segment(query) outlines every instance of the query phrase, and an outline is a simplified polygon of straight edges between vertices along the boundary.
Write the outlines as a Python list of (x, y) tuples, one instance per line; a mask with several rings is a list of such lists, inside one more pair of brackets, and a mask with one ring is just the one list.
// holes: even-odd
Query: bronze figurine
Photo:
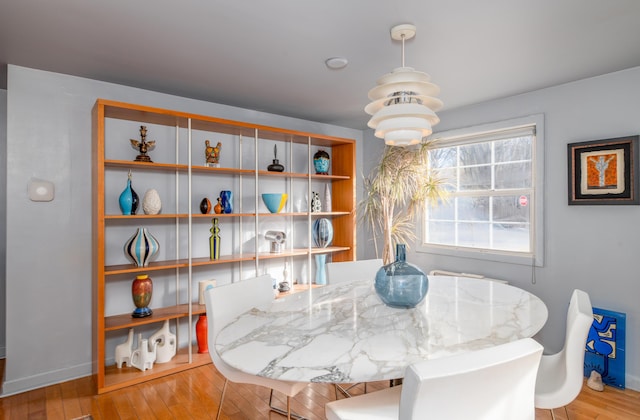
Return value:
[(146, 137), (147, 131), (146, 126), (140, 126), (140, 130), (141, 142), (134, 139), (130, 139), (131, 144), (134, 149), (138, 149), (140, 153), (136, 158), (135, 161), (144, 162), (153, 162), (149, 156), (147, 155), (147, 151), (153, 150), (155, 146), (156, 141), (146, 141)]

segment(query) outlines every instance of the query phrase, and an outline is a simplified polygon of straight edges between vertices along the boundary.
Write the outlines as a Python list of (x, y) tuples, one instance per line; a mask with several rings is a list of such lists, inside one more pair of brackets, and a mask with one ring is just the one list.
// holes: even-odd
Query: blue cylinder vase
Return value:
[(375, 282), (375, 289), (378, 295), (386, 305), (395, 308), (413, 308), (423, 301), (428, 291), (428, 279), (424, 272), (416, 266), (406, 262), (406, 248), (404, 244), (398, 244), (396, 248), (396, 261), (380, 268), (376, 275)]
[(318, 285), (327, 285), (326, 268), (326, 254), (316, 254), (315, 256), (316, 268), (316, 272), (315, 283)]
[(139, 267), (148, 267), (150, 260), (159, 252), (159, 245), (156, 239), (150, 234), (146, 228), (138, 228), (135, 234), (125, 243), (124, 248), (125, 256), (135, 265)]
[(119, 197), (119, 204), (121, 211), (123, 215), (135, 215), (137, 211), (139, 200), (139, 198), (132, 186), (132, 174), (130, 170), (128, 176), (127, 184), (125, 188), (122, 192)]
[(229, 214), (233, 212), (232, 201), (233, 196), (232, 192), (227, 190), (224, 190), (220, 192), (221, 204), (223, 213), (228, 214)]

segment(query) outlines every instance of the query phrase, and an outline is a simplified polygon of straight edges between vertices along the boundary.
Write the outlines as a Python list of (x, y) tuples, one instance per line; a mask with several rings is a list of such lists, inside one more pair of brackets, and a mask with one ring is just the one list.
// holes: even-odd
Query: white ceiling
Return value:
[[(181, 1), (169, 0), (55, 0), (0, 0), (0, 59), (6, 87), (6, 63), (79, 76), (252, 109), (362, 129), (369, 118), (362, 109), (368, 102), (367, 93), (378, 78), (401, 64), (401, 43), (390, 40), (389, 29), (402, 22), (417, 25), (417, 36), (406, 44), (406, 65), (428, 73), (441, 88), (440, 97), (448, 109), (533, 90), (640, 65), (640, 1), (634, 0), (300, 0)], [(341, 70), (327, 70), (324, 59), (335, 56), (348, 57), (349, 65)]]

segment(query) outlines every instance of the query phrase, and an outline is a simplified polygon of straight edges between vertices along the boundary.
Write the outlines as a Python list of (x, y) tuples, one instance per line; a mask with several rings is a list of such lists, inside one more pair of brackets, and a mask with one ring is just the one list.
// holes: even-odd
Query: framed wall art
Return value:
[(568, 205), (640, 205), (640, 198), (638, 158), (638, 136), (632, 136), (568, 144)]

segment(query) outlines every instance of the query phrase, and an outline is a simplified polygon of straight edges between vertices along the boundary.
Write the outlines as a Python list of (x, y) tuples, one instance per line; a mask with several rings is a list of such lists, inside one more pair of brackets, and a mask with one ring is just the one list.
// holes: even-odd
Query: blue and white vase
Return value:
[(426, 296), (428, 289), (428, 279), (424, 272), (416, 266), (406, 262), (406, 250), (404, 244), (398, 244), (396, 248), (396, 261), (380, 268), (376, 275), (375, 282), (375, 289), (378, 295), (386, 305), (395, 308), (412, 308), (418, 305)]
[(125, 188), (122, 192), (119, 197), (119, 205), (123, 215), (135, 215), (137, 211), (139, 201), (139, 197), (135, 191), (132, 187), (132, 174), (129, 170), (127, 184)]
[(233, 197), (232, 191), (224, 190), (220, 192), (220, 194), (222, 209), (223, 213), (228, 214), (232, 213), (233, 211), (232, 201)]
[(325, 248), (332, 242), (334, 233), (331, 221), (326, 218), (320, 218), (315, 220), (312, 231), (313, 238), (314, 244), (318, 247)]
[(156, 239), (148, 232), (147, 228), (138, 228), (136, 232), (124, 245), (124, 252), (126, 257), (135, 265), (139, 267), (147, 267), (152, 258), (159, 252), (159, 245)]

